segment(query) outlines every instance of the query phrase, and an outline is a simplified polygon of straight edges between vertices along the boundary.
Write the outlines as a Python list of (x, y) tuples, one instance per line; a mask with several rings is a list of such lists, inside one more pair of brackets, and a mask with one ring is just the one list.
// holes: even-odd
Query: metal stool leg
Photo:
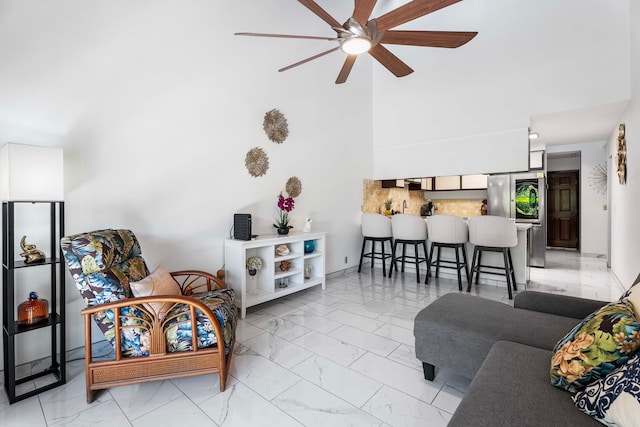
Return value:
[(394, 241), (392, 247), (392, 259), (389, 273), (388, 277), (390, 278), (395, 267), (396, 272), (397, 271), (396, 256), (396, 251), (398, 242), (396, 241)]
[(417, 283), (420, 283), (420, 278), (419, 265), (420, 261), (418, 245), (417, 242), (413, 242), (414, 248), (414, 256), (416, 272), (416, 277)]
[(517, 288), (514, 270), (513, 263), (512, 259), (511, 254), (510, 248), (507, 248), (508, 257), (509, 263), (510, 273), (512, 278), (513, 290), (517, 290)]
[(385, 245), (385, 241), (383, 240), (380, 242), (382, 247), (381, 250), (382, 259), (381, 260), (382, 262), (383, 276), (386, 276), (386, 270)]
[(472, 283), (471, 282), (470, 274), (469, 271), (469, 267), (467, 257), (466, 249), (465, 244), (462, 244), (461, 248), (462, 248), (463, 259), (465, 264), (464, 267), (465, 267), (465, 271), (468, 284)]
[(433, 264), (433, 256), (434, 250), (436, 246), (432, 241), (431, 248), (429, 254), (429, 269), (431, 269), (431, 267)]
[(364, 236), (363, 241), (361, 253), (359, 264), (358, 272), (360, 273), (361, 272), (362, 264), (364, 256), (365, 248), (367, 239)]
[(431, 256), (427, 257), (427, 246), (426, 241), (422, 241), (425, 257), (425, 261), (427, 265), (427, 269), (425, 281), (425, 284), (428, 284), (431, 274)]
[(374, 265), (376, 251), (375, 250), (376, 244), (376, 240), (371, 240), (371, 267), (369, 268), (373, 269)]
[(479, 281), (480, 266), (482, 265), (481, 262), (482, 250), (478, 250), (477, 253), (477, 260), (476, 269), (475, 284), (478, 285)]
[(509, 268), (508, 253), (508, 248), (503, 248), (502, 251), (503, 255), (503, 259), (505, 267), (505, 274), (507, 283), (508, 293), (509, 299), (512, 300), (513, 299), (512, 290), (511, 279), (511, 275), (508, 269)]
[(477, 247), (474, 247), (474, 251), (472, 259), (471, 276), (470, 280), (468, 282), (467, 292), (470, 292), (473, 280), (473, 276), (474, 274), (478, 275), (477, 270), (476, 272), (477, 268), (476, 260), (478, 255), (478, 251)]
[(457, 276), (458, 280), (459, 290), (462, 291), (462, 285), (461, 270), (460, 272), (461, 267), (459, 254), (458, 249), (458, 247), (454, 247), (454, 249), (456, 260), (456, 266)]

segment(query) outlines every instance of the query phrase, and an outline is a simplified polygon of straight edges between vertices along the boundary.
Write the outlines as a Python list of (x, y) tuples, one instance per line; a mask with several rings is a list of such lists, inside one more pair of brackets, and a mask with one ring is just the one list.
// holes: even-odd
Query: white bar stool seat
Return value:
[[(400, 260), (402, 264), (401, 271), (404, 272), (405, 268), (405, 261), (409, 261), (415, 263), (417, 283), (420, 283), (420, 277), (419, 264), (423, 262), (427, 263), (427, 271), (425, 280), (425, 284), (428, 283), (430, 276), (430, 266), (427, 254), (427, 223), (420, 217), (415, 215), (403, 214), (397, 214), (392, 216), (393, 248), (392, 261), (389, 276), (390, 278), (394, 268), (398, 270), (396, 262)], [(406, 244), (413, 245), (414, 252), (412, 256), (406, 254)], [(396, 256), (398, 243), (402, 245), (402, 255)], [(424, 256), (420, 256), (419, 246), (423, 247)]]
[[(375, 259), (379, 259), (382, 261), (383, 275), (386, 276), (386, 259), (392, 257), (391, 248), (392, 250), (392, 231), (391, 220), (387, 217), (381, 214), (365, 213), (361, 219), (361, 226), (363, 237), (363, 241), (358, 271), (361, 272), (362, 264), (364, 258), (371, 258), (371, 269), (374, 265)], [(371, 242), (371, 251), (365, 254), (365, 248), (367, 240)], [(389, 241), (389, 252), (385, 253), (385, 242)], [(381, 246), (380, 251), (376, 252), (376, 242), (380, 242)]]
[[(480, 216), (469, 219), (469, 239), (471, 243), (475, 245), (472, 261), (471, 276), (475, 275), (475, 283), (478, 284), (480, 272), (506, 276), (509, 299), (513, 299), (512, 290), (517, 290), (510, 248), (517, 246), (518, 242), (517, 235), (517, 228), (515, 222), (506, 217), (490, 216)], [(482, 252), (495, 252), (502, 253), (503, 259), (504, 267), (499, 267), (488, 265), (482, 265), (481, 260)], [(470, 292), (471, 288), (471, 280), (468, 285), (467, 291)], [(497, 270), (504, 270), (504, 273), (496, 271)]]
[[(461, 269), (465, 271), (467, 283), (471, 282), (469, 272), (465, 245), (469, 240), (469, 228), (466, 221), (459, 217), (448, 215), (435, 215), (429, 217), (427, 221), (428, 235), (429, 239), (432, 243), (429, 255), (429, 262), (431, 267), (436, 266), (435, 277), (439, 277), (439, 268), (454, 268), (457, 272), (459, 290), (462, 290), (462, 284)], [(442, 248), (450, 248), (454, 249), (455, 255), (455, 261), (441, 259)], [(433, 256), (435, 248), (437, 251), (437, 256), (434, 263)], [(460, 261), (460, 250), (462, 253), (463, 262)]]

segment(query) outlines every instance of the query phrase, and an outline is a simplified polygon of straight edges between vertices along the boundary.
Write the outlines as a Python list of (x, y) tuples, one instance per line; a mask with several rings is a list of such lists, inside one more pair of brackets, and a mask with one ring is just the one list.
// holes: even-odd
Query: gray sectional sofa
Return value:
[(529, 291), (516, 294), (513, 306), (465, 294), (447, 294), (422, 310), (415, 319), (416, 357), (423, 362), (425, 378), (433, 381), (436, 367), (473, 379), (461, 403), (452, 418), (448, 426), (596, 426), (601, 424), (578, 410), (574, 405), (569, 393), (550, 385), (551, 351), (556, 343), (586, 316), (603, 306), (607, 302)]

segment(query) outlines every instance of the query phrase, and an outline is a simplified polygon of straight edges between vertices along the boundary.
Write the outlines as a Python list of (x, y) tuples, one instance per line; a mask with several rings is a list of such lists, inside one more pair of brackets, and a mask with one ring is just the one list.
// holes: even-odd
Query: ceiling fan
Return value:
[(342, 25), (313, 0), (297, 0), (328, 24), (337, 33), (337, 37), (325, 37), (297, 35), (241, 32), (234, 35), (338, 41), (340, 45), (280, 69), (278, 71), (282, 72), (341, 49), (347, 56), (335, 83), (340, 84), (346, 81), (358, 55), (367, 52), (397, 77), (402, 77), (412, 73), (412, 69), (382, 45), (387, 44), (450, 48), (460, 47), (475, 37), (478, 32), (426, 31), (390, 30), (393, 28), (456, 3), (463, 0), (413, 0), (377, 18), (369, 19), (377, 0), (356, 0), (353, 15)]

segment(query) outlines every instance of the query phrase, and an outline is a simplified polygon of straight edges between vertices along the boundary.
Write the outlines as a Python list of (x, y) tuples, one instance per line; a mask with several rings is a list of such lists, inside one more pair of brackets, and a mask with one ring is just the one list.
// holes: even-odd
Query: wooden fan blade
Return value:
[(465, 44), (476, 36), (478, 32), (459, 32), (437, 31), (409, 31), (387, 30), (380, 41), (380, 43), (403, 45), (422, 46), (448, 48), (456, 48)]
[(311, 61), (315, 59), (319, 58), (330, 53), (334, 52), (340, 48), (336, 47), (334, 48), (305, 59), (296, 63), (290, 65), (285, 67), (278, 70), (280, 72), (286, 71), (290, 69)]
[(312, 0), (297, 0), (302, 4), (327, 23), (332, 27), (337, 27), (342, 28), (342, 24), (341, 24), (335, 19), (330, 15), (316, 3)]
[(280, 34), (262, 33), (242, 32), (238, 32), (233, 35), (246, 36), (264, 37), (279, 38), (287, 38), (302, 39), (325, 40), (332, 41), (339, 40), (336, 38), (325, 37), (315, 36), (293, 35)]
[(376, 4), (377, 0), (355, 0), (355, 8), (352, 16), (357, 22), (363, 26), (365, 26)]
[(345, 83), (347, 79), (355, 62), (357, 55), (348, 55), (338, 76), (335, 82), (336, 84), (340, 84)]
[(377, 45), (368, 51), (371, 55), (397, 77), (402, 77), (408, 75), (414, 71), (396, 56), (387, 49), (381, 45)]
[(463, 0), (414, 0), (375, 19), (378, 31), (381, 32), (405, 23), (456, 3)]

